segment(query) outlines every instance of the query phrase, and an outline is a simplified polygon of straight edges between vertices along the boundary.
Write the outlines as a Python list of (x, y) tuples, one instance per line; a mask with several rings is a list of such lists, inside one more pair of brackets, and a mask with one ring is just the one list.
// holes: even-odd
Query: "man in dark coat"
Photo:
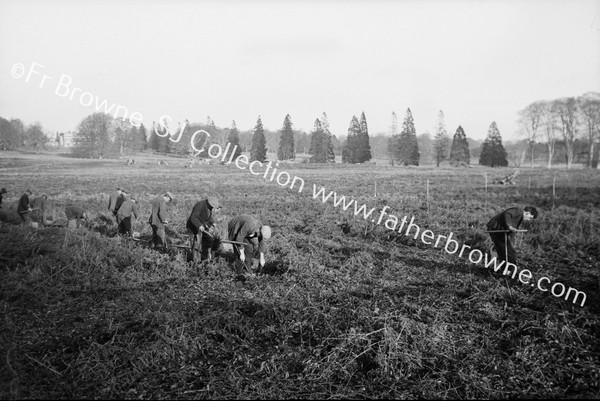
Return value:
[(234, 244), (233, 247), (236, 258), (235, 263), (236, 272), (240, 273), (243, 267), (248, 267), (253, 268), (254, 263), (254, 259), (259, 258), (259, 271), (265, 266), (265, 254), (267, 250), (267, 241), (271, 236), (271, 230), (269, 226), (265, 226), (256, 218), (250, 215), (241, 215), (231, 219), (228, 225), (228, 238), (230, 241), (243, 242), (244, 246)]
[(32, 220), (42, 224), (42, 226), (46, 226), (45, 215), (46, 203), (47, 199), (47, 195), (44, 194), (39, 197), (34, 198), (31, 203), (32, 210), (31, 215)]
[(192, 257), (193, 262), (205, 258), (212, 259), (211, 251), (213, 243), (211, 234), (207, 231), (211, 228), (215, 226), (213, 219), (213, 209), (220, 209), (222, 206), (216, 197), (210, 197), (195, 204), (186, 224), (190, 238)]
[(2, 204), (3, 194), (7, 193), (7, 192), (6, 188), (1, 188), (0, 191), (0, 208), (2, 208)]
[(516, 265), (516, 252), (513, 243), (514, 236), (521, 224), (537, 218), (538, 214), (537, 209), (531, 206), (528, 206), (523, 209), (516, 207), (510, 208), (496, 215), (486, 224), (491, 238), (497, 252), (499, 261), (505, 261)]
[(65, 209), (65, 213), (69, 223), (74, 220), (76, 220), (76, 228), (79, 228), (83, 222), (87, 222), (88, 216), (87, 212), (83, 208), (76, 206), (67, 206)]
[(31, 225), (31, 218), (30, 214), (32, 210), (31, 203), (31, 199), (33, 199), (33, 192), (28, 189), (21, 197), (18, 204), (17, 211), (22, 220), (22, 224), (27, 225)]
[(167, 244), (165, 231), (165, 227), (168, 223), (168, 219), (167, 204), (173, 200), (173, 196), (170, 192), (166, 192), (165, 195), (155, 198), (152, 202), (152, 211), (149, 220), (153, 233), (152, 243), (154, 248), (159, 247), (166, 250)]
[(134, 197), (123, 202), (118, 210), (117, 219), (119, 223), (118, 230), (119, 230), (119, 234), (124, 235), (131, 236), (132, 227), (131, 226), (131, 222), (132, 214), (137, 220), (139, 213), (137, 202)]
[[(116, 192), (112, 193), (109, 200), (108, 210), (116, 217), (119, 209), (122, 203), (126, 200), (127, 192), (121, 189), (122, 188), (117, 188)], [(117, 218), (117, 222), (118, 224), (118, 220)]]

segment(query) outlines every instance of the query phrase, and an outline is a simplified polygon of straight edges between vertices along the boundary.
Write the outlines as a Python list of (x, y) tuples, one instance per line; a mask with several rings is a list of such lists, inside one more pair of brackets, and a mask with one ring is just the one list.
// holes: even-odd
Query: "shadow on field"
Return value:
[[(439, 262), (423, 261), (422, 259), (414, 257), (407, 257), (402, 259), (409, 265), (433, 271), (445, 270), (465, 274), (471, 274), (486, 279), (496, 279), (500, 277), (503, 277), (502, 272), (504, 268), (500, 269), (496, 274), (496, 275), (486, 268), (482, 268), (481, 265), (477, 265), (463, 262), (459, 262), (450, 264), (445, 262)], [(480, 251), (484, 252), (486, 251), (482, 250)]]
[(18, 225), (22, 223), (22, 221), (16, 210), (16, 208), (12, 207), (8, 207), (10, 208), (4, 208), (0, 209), (0, 221), (5, 222), (3, 223)]

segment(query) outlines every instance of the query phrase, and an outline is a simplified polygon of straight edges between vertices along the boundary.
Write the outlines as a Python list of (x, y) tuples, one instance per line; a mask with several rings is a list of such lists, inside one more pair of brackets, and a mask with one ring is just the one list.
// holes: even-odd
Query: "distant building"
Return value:
[(61, 133), (57, 133), (59, 147), (72, 147), (74, 144), (74, 137), (75, 133), (70, 131), (69, 132)]

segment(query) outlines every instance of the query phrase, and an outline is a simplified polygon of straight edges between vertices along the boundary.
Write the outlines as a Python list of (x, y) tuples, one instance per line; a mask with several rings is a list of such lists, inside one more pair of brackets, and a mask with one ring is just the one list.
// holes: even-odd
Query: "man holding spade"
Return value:
[(516, 264), (516, 254), (513, 243), (514, 234), (522, 230), (518, 230), (521, 224), (537, 218), (538, 214), (536, 207), (528, 206), (523, 209), (516, 207), (509, 208), (493, 217), (487, 224), (487, 228), (498, 255), (496, 259), (517, 265)]
[(235, 265), (236, 273), (240, 273), (243, 267), (247, 270), (253, 268), (254, 263), (254, 259), (259, 259), (260, 270), (265, 266), (265, 254), (267, 250), (267, 241), (271, 236), (271, 230), (269, 226), (262, 225), (261, 221), (250, 215), (241, 215), (231, 219), (228, 225), (228, 237), (229, 241), (234, 242)]
[(31, 225), (31, 215), (30, 215), (33, 210), (31, 202), (33, 198), (33, 192), (28, 189), (20, 198), (18, 204), (17, 211), (22, 220), (22, 224), (29, 226)]
[(203, 248), (209, 252), (206, 252), (208, 259), (211, 259), (211, 250), (213, 241), (213, 237), (208, 230), (215, 225), (213, 219), (213, 209), (221, 209), (221, 205), (217, 198), (212, 196), (200, 201), (195, 204), (187, 221), (186, 226), (190, 235), (190, 247), (192, 255), (192, 261), (196, 262), (202, 258)]

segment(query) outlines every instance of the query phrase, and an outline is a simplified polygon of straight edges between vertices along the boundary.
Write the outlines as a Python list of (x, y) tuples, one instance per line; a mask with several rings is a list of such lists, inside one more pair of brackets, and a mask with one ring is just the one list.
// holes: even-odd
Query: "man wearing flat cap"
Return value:
[(516, 264), (517, 260), (516, 252), (513, 243), (515, 234), (522, 223), (531, 221), (537, 218), (538, 212), (536, 208), (532, 206), (527, 206), (524, 208), (514, 207), (507, 209), (493, 217), (487, 224), (488, 231), (497, 253), (497, 257), (499, 261), (504, 261), (509, 263)]
[(33, 198), (31, 202), (31, 206), (32, 210), (31, 217), (33, 221), (37, 222), (43, 226), (46, 226), (45, 213), (46, 207), (47, 195), (44, 194), (40, 196)]
[(212, 196), (200, 201), (195, 204), (187, 221), (186, 226), (190, 235), (190, 239), (192, 258), (193, 262), (206, 257), (211, 260), (211, 250), (213, 246), (213, 238), (209, 231), (210, 228), (215, 226), (213, 218), (213, 209), (219, 209), (222, 207), (217, 198)]
[(110, 197), (109, 202), (108, 209), (117, 219), (117, 223), (119, 223), (117, 216), (119, 208), (126, 199), (127, 192), (118, 187), (117, 187), (116, 191)]
[(149, 220), (153, 233), (152, 243), (155, 248), (158, 247), (164, 250), (167, 246), (167, 243), (165, 231), (165, 227), (168, 223), (168, 219), (167, 204), (173, 200), (173, 196), (170, 192), (166, 192), (165, 195), (155, 198), (152, 202), (152, 211)]
[(259, 266), (258, 273), (265, 266), (265, 254), (267, 250), (267, 241), (271, 236), (271, 230), (269, 226), (263, 225), (256, 217), (249, 215), (241, 215), (231, 219), (228, 225), (228, 237), (229, 241), (242, 242), (246, 245), (233, 244), (234, 253), (236, 257), (235, 264), (236, 273), (241, 273), (242, 268), (253, 268), (254, 263), (254, 259), (259, 259)]
[(139, 212), (136, 199), (132, 198), (123, 202), (118, 211), (117, 218), (119, 223), (118, 230), (119, 235), (125, 235), (131, 237), (132, 231), (132, 227), (131, 222), (132, 216), (137, 219), (139, 214)]
[(33, 191), (28, 189), (20, 198), (18, 204), (17, 211), (22, 220), (22, 224), (29, 226), (31, 225), (31, 219), (30, 214), (32, 211), (32, 207), (31, 202), (33, 198)]

